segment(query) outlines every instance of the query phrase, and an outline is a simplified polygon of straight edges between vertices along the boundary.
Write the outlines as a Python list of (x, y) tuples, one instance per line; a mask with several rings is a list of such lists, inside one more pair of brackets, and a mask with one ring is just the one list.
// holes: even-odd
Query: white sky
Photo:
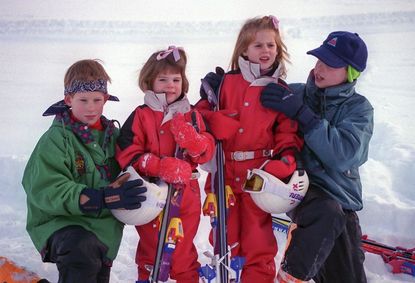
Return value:
[(267, 15), (272, 14), (282, 18), (291, 17), (306, 17), (312, 15), (341, 15), (353, 13), (373, 13), (385, 12), (385, 5), (390, 7), (386, 11), (403, 10), (415, 10), (415, 0), (397, 0), (393, 1), (383, 0), (357, 0), (343, 1), (343, 4), (335, 0), (304, 0), (300, 1), (292, 0), (186, 0), (167, 1), (161, 0), (156, 1), (148, 0), (72, 0), (68, 1), (48, 0), (0, 0), (0, 20), (25, 19), (60, 19), (64, 18), (82, 20), (106, 20), (167, 21), (240, 20), (250, 18), (257, 15)]

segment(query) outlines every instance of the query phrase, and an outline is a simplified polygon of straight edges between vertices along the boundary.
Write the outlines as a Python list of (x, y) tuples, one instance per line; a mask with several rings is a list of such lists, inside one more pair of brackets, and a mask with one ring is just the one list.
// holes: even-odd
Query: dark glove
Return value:
[(263, 106), (285, 114), (289, 118), (297, 120), (303, 133), (306, 133), (317, 125), (320, 120), (318, 116), (306, 105), (304, 104), (302, 95), (292, 93), (288, 87), (281, 84), (269, 83), (263, 90), (260, 97), (261, 102)]
[[(82, 190), (81, 195), (87, 196), (87, 201), (83, 203), (80, 200), (80, 207), (83, 212), (99, 212), (105, 207), (109, 209), (118, 209), (122, 208), (128, 210), (140, 208), (142, 202), (146, 200), (146, 198), (143, 194), (147, 191), (147, 187), (143, 186), (143, 182), (140, 178), (136, 180), (123, 182), (119, 186), (115, 182), (109, 186), (98, 189), (86, 188)], [(128, 179), (129, 175), (125, 174), (118, 179), (124, 180), (121, 178)], [(123, 176), (127, 175), (127, 177)]]
[[(215, 94), (217, 94), (217, 92), (223, 77), (225, 73), (223, 69), (220, 67), (216, 67), (215, 72), (210, 72), (202, 79), (204, 80), (210, 85)], [(207, 99), (207, 95), (202, 86), (200, 88), (200, 97), (203, 99)]]
[(276, 111), (284, 113), (288, 117), (293, 119), (303, 105), (303, 100), (302, 96), (298, 95), (292, 93), (288, 87), (281, 84), (270, 83), (263, 89), (260, 98), (261, 102), (264, 107), (272, 109)]

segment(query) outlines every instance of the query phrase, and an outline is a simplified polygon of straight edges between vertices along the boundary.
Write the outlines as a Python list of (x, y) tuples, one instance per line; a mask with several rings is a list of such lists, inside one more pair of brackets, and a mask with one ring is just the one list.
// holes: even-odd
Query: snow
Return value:
[[(188, 54), (189, 98), (192, 103), (197, 101), (200, 78), (217, 65), (228, 67), (237, 34), (243, 20), (252, 16), (273, 14), (279, 17), (292, 63), (289, 67), (287, 82), (304, 82), (315, 61), (313, 57), (305, 54), (308, 50), (318, 46), (330, 31), (345, 30), (358, 32), (370, 48), (368, 66), (357, 84), (358, 91), (370, 100), (375, 109), (375, 131), (371, 142), (368, 162), (361, 168), (364, 202), (364, 209), (359, 212), (363, 232), (375, 240), (394, 246), (415, 247), (414, 221), (415, 211), (415, 98), (412, 92), (415, 88), (415, 3), (410, 0), (370, 0), (366, 1), (350, 0), (326, 1), (322, 0), (282, 1), (261, 0), (261, 5), (247, 1), (133, 1), (129, 0), (105, 1), (80, 0), (61, 2), (51, 0), (15, 1), (0, 0), (0, 74), (0, 117), (2, 133), (0, 137), (0, 178), (3, 182), (0, 193), (0, 255), (5, 256), (55, 282), (57, 278), (56, 266), (42, 263), (25, 229), (26, 212), (25, 195), (20, 183), (25, 164), (39, 137), (50, 125), (52, 118), (42, 118), (41, 113), (51, 104), (61, 99), (63, 92), (63, 76), (68, 66), (77, 60), (85, 58), (101, 58), (113, 81), (109, 91), (121, 99), (119, 103), (106, 104), (105, 115), (123, 123), (135, 106), (143, 103), (143, 96), (136, 84), (138, 71), (151, 53), (172, 44), (184, 47)], [(136, 274), (134, 259), (137, 237), (134, 227), (128, 226), (125, 231), (120, 251), (112, 267), (111, 282), (134, 282)], [(365, 266), (369, 282), (415, 282), (415, 277), (403, 274), (393, 274), (378, 255), (366, 254)], [(195, 242), (203, 264), (208, 262), (201, 252), (210, 249), (207, 239), (209, 220), (203, 216)], [(285, 236), (277, 233), (280, 250), (285, 246)], [(277, 254), (276, 261), (281, 260), (281, 254)], [(203, 187), (203, 177), (200, 182)]]

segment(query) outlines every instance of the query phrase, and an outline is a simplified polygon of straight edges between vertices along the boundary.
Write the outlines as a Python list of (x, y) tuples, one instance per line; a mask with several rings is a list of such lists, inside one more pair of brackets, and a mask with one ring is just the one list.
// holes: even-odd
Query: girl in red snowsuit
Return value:
[[(294, 155), (295, 151), (299, 151), (303, 142), (297, 135), (297, 123), (289, 119), (282, 113), (270, 111), (262, 106), (259, 98), (264, 86), (271, 82), (286, 84), (280, 79), (285, 77), (286, 71), (285, 65), (288, 55), (279, 33), (278, 20), (272, 16), (248, 20), (241, 29), (236, 44), (231, 64), (233, 69), (225, 75), (219, 71), (207, 74), (205, 79), (217, 93), (220, 84), (219, 105), (220, 111), (214, 112), (208, 111), (209, 107), (205, 92), (201, 89), (201, 99), (196, 106), (204, 116), (212, 132), (216, 138), (222, 140), (225, 159), (225, 184), (231, 186), (236, 200), (234, 206), (230, 206), (228, 213), (228, 244), (240, 243), (232, 251), (232, 256), (243, 256), (246, 260), (242, 273), (241, 282), (274, 282), (276, 272), (274, 260), (277, 253), (277, 243), (272, 230), (272, 216), (256, 206), (249, 194), (242, 190), (247, 174), (248, 169), (258, 168), (268, 159), (272, 159), (264, 169), (282, 180), (291, 175), (296, 167)], [(208, 198), (211, 184), (209, 175), (206, 186)], [(204, 209), (209, 207), (205, 201)]]
[[(208, 133), (200, 115), (197, 111), (192, 109), (186, 95), (188, 88), (188, 82), (185, 74), (186, 60), (185, 52), (180, 48), (171, 47), (167, 50), (153, 53), (141, 70), (139, 77), (139, 85), (145, 94), (144, 100), (145, 104), (137, 107), (126, 121), (122, 128), (118, 143), (117, 159), (123, 169), (130, 164), (143, 176), (160, 178), (167, 183), (179, 183), (185, 185), (180, 211), (180, 216), (183, 225), (184, 237), (178, 244), (173, 254), (170, 276), (181, 283), (193, 283), (199, 280), (197, 269), (201, 266), (197, 261), (198, 256), (193, 241), (199, 225), (201, 205), (200, 198), (200, 190), (197, 178), (199, 174), (196, 169), (197, 165), (209, 161), (213, 156), (215, 147), (213, 137)], [(138, 282), (148, 282), (149, 274), (148, 267), (153, 265), (158, 241), (158, 218), (149, 223), (141, 226), (135, 226), (140, 237), (136, 254), (136, 262), (138, 266)], [(185, 160), (178, 159), (174, 157), (176, 145), (185, 150)]]

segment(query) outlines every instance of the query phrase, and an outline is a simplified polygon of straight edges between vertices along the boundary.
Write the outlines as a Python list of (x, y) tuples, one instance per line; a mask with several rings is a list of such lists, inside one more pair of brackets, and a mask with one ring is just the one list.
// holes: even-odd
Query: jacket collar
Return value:
[(164, 116), (162, 122), (162, 124), (172, 119), (175, 113), (186, 113), (191, 110), (190, 103), (185, 94), (180, 100), (180, 98), (174, 102), (170, 104), (167, 103), (166, 97), (165, 93), (155, 93), (149, 90), (145, 92), (144, 103), (154, 111), (163, 112)]
[(247, 81), (251, 83), (251, 86), (264, 86), (272, 82), (278, 82), (278, 78), (280, 77), (280, 66), (273, 72), (271, 76), (267, 75), (262, 75), (261, 77), (260, 68), (260, 64), (249, 62), (251, 61), (245, 60), (241, 55), (238, 59), (239, 68), (240, 68), (243, 78)]
[(354, 87), (356, 83), (356, 80), (350, 83), (348, 82), (335, 86), (322, 89), (318, 88), (315, 84), (314, 76), (313, 71), (311, 71), (307, 81), (307, 86), (308, 90), (307, 93), (311, 94), (315, 93), (318, 96), (324, 96), (328, 98), (329, 99), (333, 99), (340, 98), (338, 99), (347, 98), (351, 96), (355, 93), (355, 89)]
[[(60, 124), (64, 126), (64, 128), (70, 129), (84, 144), (88, 144), (95, 141), (95, 139), (92, 133), (92, 129), (86, 124), (79, 121), (75, 121), (71, 116), (70, 110), (66, 110), (56, 115), (54, 120), (54, 124)], [(102, 114), (101, 118), (101, 122), (104, 132), (104, 140), (101, 146), (104, 150), (109, 143), (110, 139), (114, 132), (116, 127), (113, 122), (109, 120), (104, 116)]]

